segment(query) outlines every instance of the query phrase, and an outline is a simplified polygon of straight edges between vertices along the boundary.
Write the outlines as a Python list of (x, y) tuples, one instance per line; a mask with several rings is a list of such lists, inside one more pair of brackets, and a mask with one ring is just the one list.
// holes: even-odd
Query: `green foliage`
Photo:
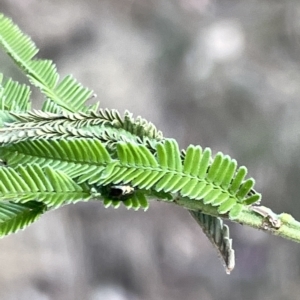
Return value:
[[(243, 180), (246, 174), (244, 166), (236, 172), (232, 171), (236, 169), (236, 161), (220, 153), (212, 160), (210, 149), (206, 148), (203, 152), (201, 147), (189, 146), (186, 151), (185, 157), (182, 161), (178, 145), (175, 140), (167, 139), (157, 145), (154, 155), (146, 145), (130, 142), (118, 142), (116, 152), (109, 152), (99, 139), (85, 138), (63, 139), (48, 139), (30, 140), (13, 144), (0, 148), (0, 155), (10, 167), (18, 167), (19, 165), (36, 164), (42, 167), (49, 166), (64, 173), (71, 178), (75, 178), (78, 183), (86, 183), (90, 185), (127, 184), (136, 188), (146, 190), (151, 194), (151, 192), (162, 192), (172, 194), (178, 193), (183, 197), (202, 201), (207, 204), (218, 207), (219, 213), (223, 214), (228, 212), (240, 203), (249, 202), (260, 198), (260, 194), (251, 195), (254, 179)], [(222, 170), (225, 163), (228, 167)]]
[[(84, 87), (71, 76), (67, 76), (60, 81), (55, 65), (50, 60), (35, 59), (38, 50), (35, 45), (11, 20), (0, 14), (0, 45), (13, 60), (25, 73), (33, 85), (39, 88), (45, 99), (41, 110), (31, 110), (30, 87), (15, 82), (10, 79), (3, 81), (3, 77), (0, 73), (0, 236), (4, 236), (24, 228), (33, 222), (46, 211), (77, 201), (101, 200), (106, 208), (110, 206), (117, 208), (122, 204), (129, 209), (147, 209), (151, 199), (176, 203), (184, 203), (210, 240), (217, 249), (228, 272), (234, 267), (234, 254), (228, 228), (220, 218), (227, 218), (240, 222), (248, 219), (250, 225), (256, 224), (263, 216), (270, 223), (272, 213), (241, 219), (241, 215), (254, 214), (259, 210), (249, 210), (254, 204), (258, 205), (261, 197), (254, 189), (254, 179), (246, 178), (247, 168), (238, 166), (235, 160), (219, 152), (214, 157), (210, 148), (191, 145), (185, 150), (180, 150), (177, 142), (173, 139), (164, 138), (162, 133), (151, 123), (140, 117), (134, 118), (128, 110), (122, 117), (117, 110), (98, 109), (98, 104), (88, 107), (85, 102), (92, 97), (92, 91)], [(293, 220), (293, 233), (298, 225)]]
[(30, 98), (31, 90), (30, 92), (30, 87), (23, 84), (20, 84), (10, 79), (8, 80), (4, 83), (2, 83), (3, 77), (1, 73), (0, 74), (0, 98), (1, 100), (0, 105), (0, 109), (2, 110), (6, 110), (12, 112), (20, 112), (29, 110), (31, 106)]
[[(211, 151), (207, 147), (203, 152), (201, 147), (190, 146), (188, 147), (184, 161), (181, 160), (181, 154), (176, 141), (172, 139), (167, 139), (162, 143), (157, 143), (156, 154), (152, 154), (146, 146), (128, 142), (129, 143), (120, 142), (117, 146), (117, 163), (113, 162), (112, 167), (109, 166), (109, 172), (104, 169), (96, 184), (105, 185), (111, 182), (115, 184), (124, 183), (139, 189), (161, 191), (172, 194), (179, 193), (181, 197), (186, 197), (190, 199), (200, 200), (207, 204), (218, 207), (219, 214), (228, 213), (236, 204), (253, 201), (253, 195), (248, 196), (254, 184), (254, 179), (244, 180), (246, 173), (245, 167), (240, 167), (235, 174), (230, 167), (233, 164), (236, 169), (236, 161), (220, 153), (219, 152), (213, 160), (211, 157)], [(221, 168), (224, 161), (228, 162), (228, 168), (224, 170)], [(256, 201), (260, 200), (260, 195), (256, 193)], [(89, 179), (85, 176), (85, 180)]]
[(24, 35), (20, 30), (11, 20), (0, 14), (0, 43), (6, 52), (25, 73), (28, 77), (31, 83), (40, 89), (43, 94), (50, 100), (59, 105), (63, 110), (72, 111), (94, 109), (85, 107), (85, 102), (90, 98), (93, 92), (85, 88), (69, 75), (59, 82), (59, 76), (57, 72), (56, 67), (50, 60), (35, 59), (38, 49), (28, 36)]
[(42, 168), (34, 163), (26, 166), (20, 165), (15, 168), (7, 167), (0, 167), (0, 201), (12, 201), (15, 203), (25, 203), (33, 200), (44, 203), (48, 207), (52, 207), (56, 208), (65, 204), (82, 200), (88, 200), (91, 198), (90, 189), (85, 185), (80, 185), (75, 182), (63, 172), (49, 167)]
[(45, 204), (39, 202), (33, 201), (28, 202), (24, 204), (8, 202), (0, 203), (0, 237), (13, 233), (17, 231), (26, 227), (38, 219), (42, 214), (46, 212), (47, 208)]

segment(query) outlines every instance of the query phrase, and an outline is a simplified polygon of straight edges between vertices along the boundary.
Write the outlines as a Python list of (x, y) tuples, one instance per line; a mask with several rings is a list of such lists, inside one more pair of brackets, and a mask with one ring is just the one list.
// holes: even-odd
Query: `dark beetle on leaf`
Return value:
[(120, 184), (122, 185), (114, 185), (102, 186), (100, 189), (101, 194), (106, 198), (113, 200), (124, 201), (131, 197), (133, 194), (135, 190), (132, 186), (128, 185), (124, 185)]

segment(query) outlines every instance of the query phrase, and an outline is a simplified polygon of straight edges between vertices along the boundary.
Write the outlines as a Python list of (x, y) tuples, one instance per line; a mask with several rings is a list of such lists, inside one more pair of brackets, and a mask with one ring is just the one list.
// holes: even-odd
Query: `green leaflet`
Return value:
[(59, 76), (53, 63), (49, 60), (40, 60), (34, 58), (38, 51), (35, 45), (30, 38), (21, 32), (18, 26), (14, 25), (13, 22), (2, 14), (0, 14), (0, 44), (11, 57), (14, 61), (26, 74), (29, 78), (32, 84), (41, 89), (41, 91), (47, 98), (56, 103), (65, 110), (70, 111), (76, 111), (80, 110), (84, 111), (95, 108), (89, 108), (85, 106), (85, 102), (90, 98), (93, 92), (84, 87), (80, 84), (71, 76), (67, 76), (59, 83)]
[(10, 123), (15, 122), (15, 118), (9, 113), (13, 111), (18, 112), (26, 111), (30, 108), (31, 104), (29, 100), (30, 94), (31, 92), (29, 87), (11, 80), (11, 78), (3, 83), (3, 76), (0, 72), (0, 128)]
[(42, 202), (48, 206), (56, 208), (62, 205), (73, 202), (73, 203), (82, 200), (89, 200), (91, 197), (90, 189), (86, 186), (77, 184), (63, 172), (48, 167), (42, 168), (37, 165), (30, 165), (26, 166), (19, 166), (15, 169), (8, 167), (0, 167), (0, 201), (13, 201), (17, 203), (25, 203), (34, 200)]
[(23, 204), (19, 203), (4, 202), (6, 203), (0, 203), (0, 237), (13, 233), (17, 232), (17, 231), (25, 228), (37, 220), (42, 214), (46, 212), (47, 206), (42, 203), (34, 201), (31, 201)]
[[(25, 111), (29, 110), (31, 107), (30, 96), (31, 92), (29, 87), (23, 84), (20, 84), (10, 79), (8, 79), (3, 85), (2, 80), (2, 74), (0, 74), (0, 110), (4, 111), (4, 110), (12, 112), (14, 111), (19, 113)], [(10, 117), (11, 120), (15, 118)]]

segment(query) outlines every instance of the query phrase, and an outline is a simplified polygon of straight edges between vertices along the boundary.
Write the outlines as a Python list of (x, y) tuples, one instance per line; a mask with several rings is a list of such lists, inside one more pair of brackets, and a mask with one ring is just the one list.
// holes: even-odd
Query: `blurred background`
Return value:
[[(292, 213), (296, 219), (300, 220), (300, 100), (300, 2), (295, 0), (285, 1), (253, 0), (53, 0), (1, 0), (0, 11), (13, 19), (36, 43), (40, 50), (40, 57), (54, 60), (61, 75), (72, 74), (82, 83), (95, 91), (102, 107), (115, 108), (122, 112), (126, 109), (155, 123), (167, 136), (176, 138), (183, 148), (193, 143), (229, 154), (248, 167), (250, 175), (257, 180), (256, 189), (263, 194), (263, 204), (278, 212)], [(27, 229), (0, 241), (0, 299), (9, 300), (87, 299), (92, 300), (180, 300), (299, 299), (300, 289), (300, 245), (236, 224), (229, 224), (236, 252), (236, 267), (230, 276), (226, 275), (214, 250), (198, 226), (185, 210), (170, 204), (152, 203), (148, 212), (106, 209), (99, 203), (78, 203), (47, 214)], [(6, 55), (0, 52), (1, 72), (19, 81), (26, 81)], [(42, 99), (38, 93), (33, 93), (34, 106), (39, 108)]]

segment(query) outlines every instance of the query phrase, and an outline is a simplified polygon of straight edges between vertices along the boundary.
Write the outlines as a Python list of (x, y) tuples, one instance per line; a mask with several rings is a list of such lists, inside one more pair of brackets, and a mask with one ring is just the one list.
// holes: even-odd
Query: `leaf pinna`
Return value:
[(44, 204), (39, 202), (33, 201), (28, 202), (23, 204), (19, 203), (7, 202), (3, 203), (0, 203), (0, 237), (2, 237), (15, 232), (28, 226), (37, 220), (41, 215), (47, 211), (47, 206)]
[(15, 203), (25, 203), (33, 200), (44, 203), (48, 207), (52, 207), (56, 208), (68, 203), (84, 200), (89, 200), (91, 197), (90, 190), (85, 186), (80, 185), (75, 182), (63, 172), (48, 167), (42, 168), (37, 165), (30, 165), (26, 166), (19, 166), (15, 169), (8, 167), (0, 167), (0, 201), (12, 201)]
[[(210, 149), (206, 148), (202, 153), (202, 147), (188, 146), (184, 160), (185, 161), (181, 161), (179, 148), (177, 142), (172, 139), (167, 139), (163, 142), (157, 144), (157, 157), (149, 151), (145, 145), (139, 145), (131, 143), (119, 143), (117, 147), (117, 159), (120, 161), (112, 166), (117, 169), (102, 175), (98, 183), (100, 185), (110, 181), (116, 184), (122, 182), (141, 189), (152, 190), (156, 192), (162, 191), (173, 194), (179, 193), (183, 197), (202, 201), (213, 206), (219, 207), (219, 212), (222, 214), (226, 213), (238, 203), (242, 203), (249, 200), (253, 195), (249, 195), (254, 183), (253, 179), (245, 181), (245, 167), (239, 168), (236, 174), (232, 174), (232, 169), (228, 168), (228, 174), (220, 176), (218, 172), (224, 161), (230, 164), (229, 157), (222, 154), (218, 153), (215, 158), (212, 158)], [(227, 189), (224, 189), (223, 184), (227, 184), (228, 180), (230, 183)], [(260, 198), (260, 194), (255, 193), (257, 202)], [(238, 182), (240, 185), (236, 188)]]
[(85, 105), (85, 103), (91, 96), (93, 92), (84, 87), (80, 84), (71, 76), (67, 76), (60, 82), (56, 67), (51, 60), (34, 59), (35, 55), (38, 53), (38, 49), (28, 36), (24, 35), (17, 26), (13, 24), (11, 20), (0, 14), (0, 42), (2, 46), (15, 62), (25, 73), (29, 78), (32, 84), (39, 88), (44, 95), (49, 99), (60, 106), (64, 110), (70, 111), (89, 110)]

